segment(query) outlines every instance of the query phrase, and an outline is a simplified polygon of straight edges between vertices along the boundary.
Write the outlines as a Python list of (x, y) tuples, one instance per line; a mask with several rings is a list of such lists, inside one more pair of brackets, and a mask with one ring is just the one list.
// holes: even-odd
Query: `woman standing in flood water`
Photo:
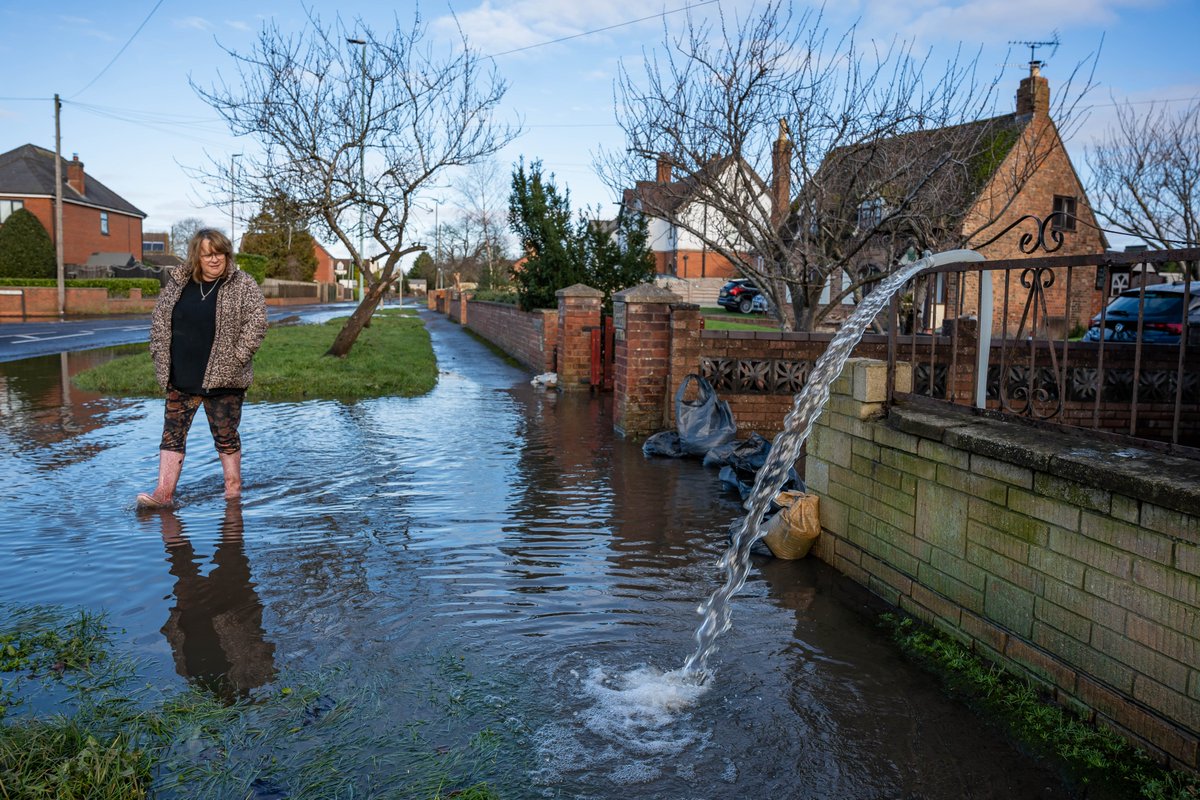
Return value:
[(165, 416), (159, 455), (159, 481), (153, 492), (137, 495), (138, 508), (164, 508), (172, 505), (184, 458), (187, 435), (196, 411), (203, 404), (222, 467), (226, 499), (241, 496), (241, 444), (238, 432), (244, 395), (253, 378), (252, 360), (267, 330), (265, 301), (257, 282), (234, 264), (232, 243), (221, 231), (202, 228), (189, 241), (187, 262), (173, 270), (160, 294), (151, 319), (150, 349), (158, 382), (166, 392)]

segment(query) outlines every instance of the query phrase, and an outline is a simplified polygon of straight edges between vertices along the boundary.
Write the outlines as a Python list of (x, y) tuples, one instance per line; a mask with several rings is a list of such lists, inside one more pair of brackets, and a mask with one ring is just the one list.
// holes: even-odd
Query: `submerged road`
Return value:
[[(150, 322), (149, 314), (132, 316), (55, 319), (0, 323), (0, 362), (11, 361), (38, 356), (92, 349), (148, 341)], [(268, 320), (274, 322), (294, 316), (307, 323), (321, 322), (337, 316), (348, 316), (356, 306), (353, 302), (276, 307), (268, 306)]]

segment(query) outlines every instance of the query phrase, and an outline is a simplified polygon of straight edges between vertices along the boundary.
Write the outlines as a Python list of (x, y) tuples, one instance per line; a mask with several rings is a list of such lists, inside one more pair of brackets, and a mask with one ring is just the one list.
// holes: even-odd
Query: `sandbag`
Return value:
[(648, 437), (643, 446), (643, 455), (648, 456), (661, 456), (675, 458), (680, 458), (685, 455), (680, 442), (679, 434), (675, 431), (664, 431)]
[[(715, 390), (707, 380), (696, 374), (689, 374), (682, 381), (675, 395), (675, 408), (676, 426), (683, 451), (688, 455), (705, 456), (710, 450), (734, 439), (737, 432), (732, 412), (727, 401), (719, 400)], [(684, 401), (684, 395), (691, 382), (697, 382), (698, 395), (694, 401)]]
[(777, 558), (794, 560), (805, 557), (820, 533), (819, 502), (817, 495), (800, 492), (781, 492), (773, 501), (782, 509), (766, 523), (766, 532), (763, 539), (769, 549)]

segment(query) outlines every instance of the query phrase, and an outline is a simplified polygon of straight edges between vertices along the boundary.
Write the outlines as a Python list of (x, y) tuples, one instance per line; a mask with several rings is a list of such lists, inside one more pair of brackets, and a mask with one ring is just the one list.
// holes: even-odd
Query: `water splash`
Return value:
[(731, 627), (731, 599), (744, 585), (749, 571), (751, 546), (766, 533), (760, 524), (773, 499), (780, 491), (830, 393), (830, 385), (840, 375), (846, 361), (868, 326), (888, 302), (911, 278), (924, 269), (951, 263), (983, 261), (983, 257), (973, 251), (955, 250), (923, 258), (892, 273), (858, 304), (855, 310), (844, 323), (816, 364), (804, 388), (796, 396), (792, 407), (785, 419), (783, 431), (775, 438), (767, 461), (759, 471), (750, 498), (746, 501), (747, 514), (717, 565), (725, 571), (725, 581), (698, 609), (703, 619), (695, 634), (697, 649), (686, 661), (682, 671), (702, 684), (708, 677), (707, 662), (717, 649), (717, 639)]

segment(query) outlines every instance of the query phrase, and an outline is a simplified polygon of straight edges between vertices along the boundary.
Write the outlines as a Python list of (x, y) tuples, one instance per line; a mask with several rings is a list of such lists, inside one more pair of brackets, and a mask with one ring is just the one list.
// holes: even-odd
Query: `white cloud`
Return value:
[(248, 32), (253, 30), (252, 26), (247, 22), (240, 20), (226, 20), (225, 24), (229, 27), (239, 31)]
[[(449, 36), (456, 35), (460, 26), (473, 47), (485, 54), (499, 54), (593, 31), (600, 31), (563, 44), (537, 48), (532, 52), (561, 53), (561, 47), (608, 45), (618, 44), (637, 32), (639, 42), (648, 30), (657, 37), (662, 25), (662, 17), (658, 16), (630, 25), (624, 24), (659, 13), (662, 9), (649, 6), (642, 0), (583, 0), (565, 4), (558, 0), (516, 0), (512, 2), (496, 2), (484, 0), (476, 8), (436, 19), (431, 27), (437, 34)], [(608, 31), (599, 30), (617, 25), (622, 26)]]
[(878, 37), (897, 34), (924, 42), (952, 40), (994, 44), (1014, 40), (1045, 40), (1051, 31), (1085, 28), (1103, 28), (1117, 23), (1122, 13), (1131, 9), (1152, 8), (1162, 6), (1162, 0), (1071, 0), (1067, 2), (1048, 3), (1043, 0), (911, 0), (902, 4), (890, 0), (862, 0), (853, 8), (862, 21), (862, 30)]
[(93, 24), (92, 20), (87, 18), (67, 15), (59, 15), (60, 20), (66, 23), (74, 25), (89, 25)]
[(175, 20), (174, 24), (177, 28), (198, 30), (207, 32), (213, 29), (214, 25), (210, 22), (202, 17), (193, 16)]

